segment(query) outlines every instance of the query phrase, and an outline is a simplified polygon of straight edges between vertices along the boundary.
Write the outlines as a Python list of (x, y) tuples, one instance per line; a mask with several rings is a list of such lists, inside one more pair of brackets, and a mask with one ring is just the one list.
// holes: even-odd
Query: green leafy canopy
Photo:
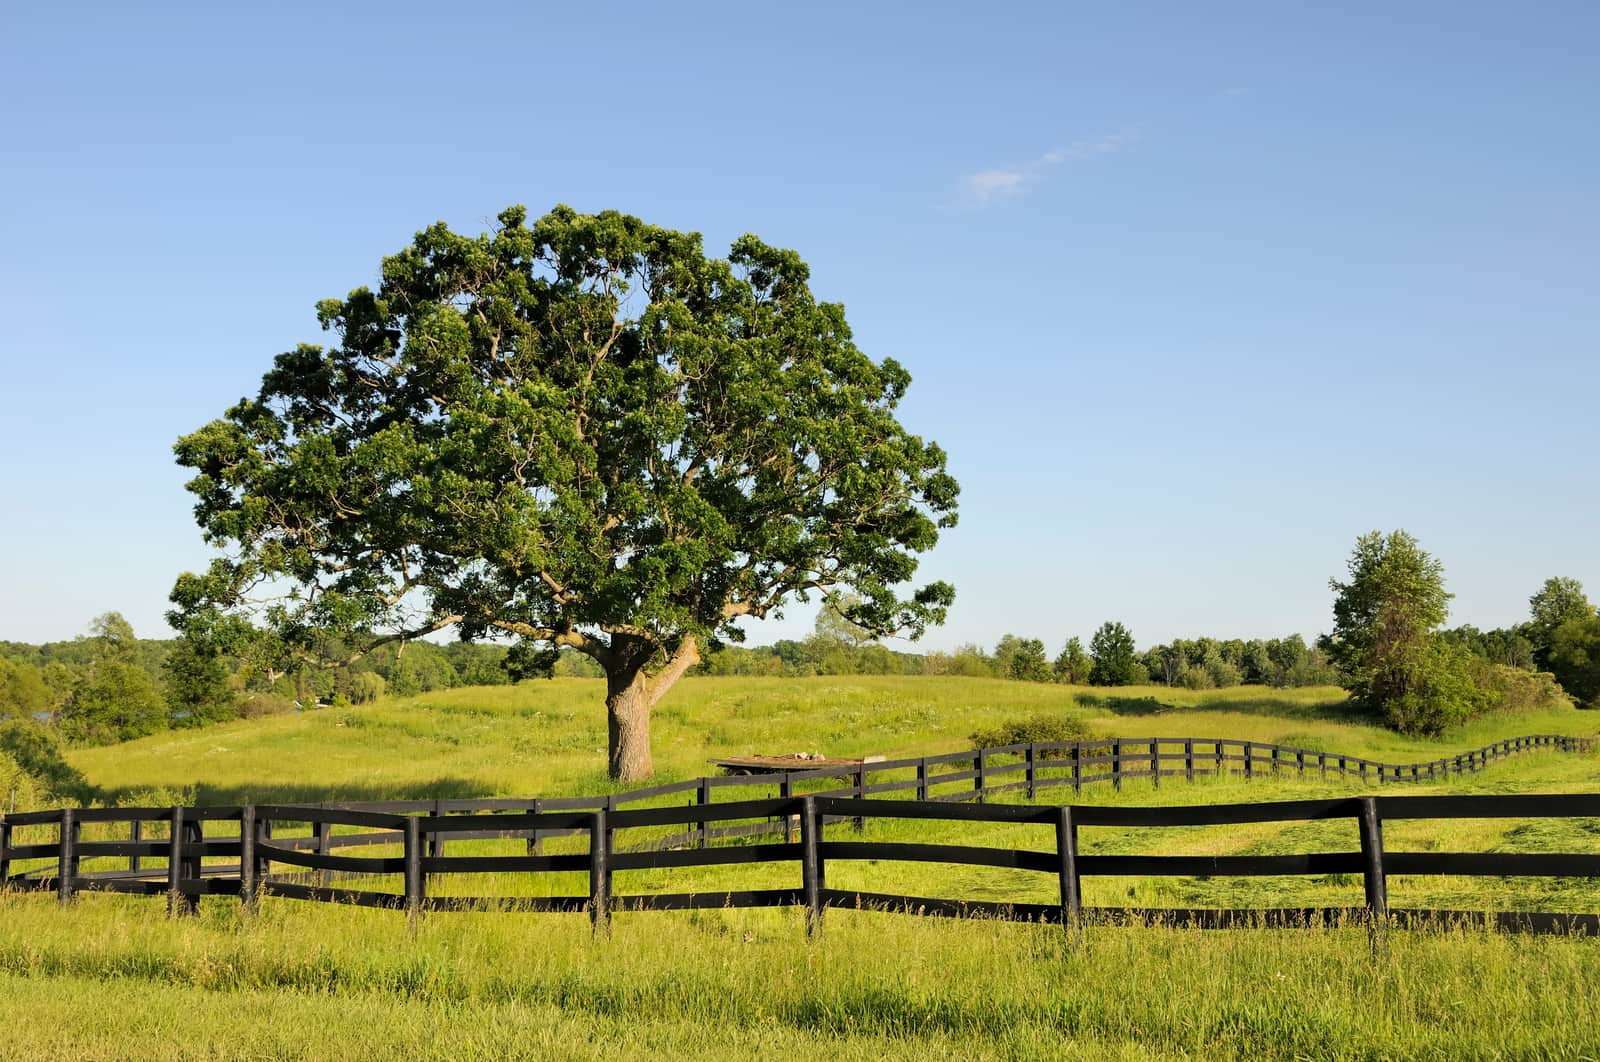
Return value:
[(613, 668), (671, 656), (692, 639), (740, 638), (736, 620), (774, 615), (789, 597), (846, 586), (856, 593), (844, 618), (870, 633), (917, 636), (944, 617), (955, 591), (940, 581), (901, 595), (940, 530), (954, 525), (958, 490), (941, 449), (904, 429), (894, 414), (911, 378), (895, 360), (875, 362), (853, 344), (842, 306), (814, 299), (801, 258), (745, 235), (724, 260), (705, 256), (698, 234), (669, 231), (616, 212), (585, 216), (563, 206), (530, 223), (521, 206), (502, 212), (496, 231), (469, 238), (436, 223), (382, 264), (381, 284), (317, 306), (335, 346), (302, 345), (277, 357), (258, 394), (176, 444), (178, 464), (192, 469), (197, 518), (211, 544), (229, 550), (206, 574), (184, 574), (173, 591), (177, 623), (215, 626), (215, 615), (249, 613), (286, 646), (305, 646), (332, 633), (369, 645), (457, 626), (464, 638), (504, 632), (538, 643), (574, 646)]

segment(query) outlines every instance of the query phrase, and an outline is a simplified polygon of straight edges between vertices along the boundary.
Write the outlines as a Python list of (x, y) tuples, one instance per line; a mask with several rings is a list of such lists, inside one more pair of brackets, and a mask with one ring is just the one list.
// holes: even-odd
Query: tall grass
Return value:
[(1600, 951), (1587, 939), (1515, 938), (1468, 930), (1393, 933), (1376, 952), (1359, 930), (1193, 932), (1158, 929), (1091, 928), (1075, 944), (1060, 927), (979, 922), (944, 923), (857, 912), (831, 911), (823, 937), (807, 945), (795, 911), (619, 915), (609, 935), (592, 936), (585, 921), (557, 916), (464, 915), (429, 918), (413, 937), (400, 920), (351, 909), (269, 903), (253, 918), (231, 906), (209, 906), (201, 920), (141, 919), (137, 903), (103, 897), (62, 912), (34, 897), (0, 897), (0, 973), (9, 1057), (631, 1057), (736, 1057), (806, 1048), (845, 1058), (892, 1057), (1581, 1057), (1600, 1049)]

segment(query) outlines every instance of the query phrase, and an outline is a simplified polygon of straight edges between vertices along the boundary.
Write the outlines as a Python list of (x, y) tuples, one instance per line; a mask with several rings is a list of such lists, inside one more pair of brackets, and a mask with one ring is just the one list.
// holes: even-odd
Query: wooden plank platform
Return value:
[(859, 758), (809, 757), (797, 754), (776, 756), (755, 755), (717, 758), (707, 761), (731, 774), (779, 773), (833, 768), (852, 767), (883, 761), (884, 756), (871, 756)]

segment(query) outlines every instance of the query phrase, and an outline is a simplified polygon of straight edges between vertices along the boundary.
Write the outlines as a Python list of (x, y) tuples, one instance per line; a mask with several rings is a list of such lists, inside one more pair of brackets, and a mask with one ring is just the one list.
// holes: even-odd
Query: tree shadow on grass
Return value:
[(1107, 710), (1119, 716), (1151, 716), (1184, 709), (1180, 706), (1163, 702), (1152, 696), (1139, 697), (1122, 695), (1077, 694), (1076, 702), (1085, 707)]
[(1077, 694), (1077, 702), (1085, 707), (1107, 710), (1118, 716), (1150, 716), (1173, 712), (1195, 713), (1226, 712), (1283, 719), (1311, 720), (1359, 724), (1373, 722), (1372, 716), (1345, 698), (1310, 701), (1263, 692), (1257, 688), (1242, 688), (1236, 693), (1216, 694), (1197, 704), (1170, 703), (1153, 696), (1139, 696), (1108, 694)]
[[(193, 805), (198, 806), (232, 806), (248, 804), (270, 804), (360, 803), (381, 801), (488, 798), (481, 781), (461, 778), (447, 777), (427, 780), (403, 781), (379, 785), (350, 783), (306, 784), (275, 780), (227, 785), (199, 783), (193, 787)], [(99, 794), (104, 803), (114, 806), (148, 802), (152, 795), (162, 795), (171, 791), (171, 787), (124, 786), (102, 789)]]

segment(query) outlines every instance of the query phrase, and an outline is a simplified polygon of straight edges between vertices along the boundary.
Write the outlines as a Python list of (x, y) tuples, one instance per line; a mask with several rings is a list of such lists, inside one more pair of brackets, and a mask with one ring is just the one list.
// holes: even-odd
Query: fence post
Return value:
[[(130, 823), (130, 841), (139, 844), (142, 840), (142, 819), (133, 819)], [(140, 855), (136, 854), (129, 857), (129, 872), (136, 874), (141, 870), (142, 860)]]
[(1225, 767), (1225, 741), (1219, 739), (1213, 741), (1213, 749), (1215, 764), (1215, 772), (1220, 776), (1224, 773)]
[(1270, 746), (1270, 769), (1273, 776), (1277, 776), (1280, 772), (1281, 760), (1281, 748), (1274, 744)]
[(590, 896), (589, 911), (592, 924), (596, 932), (609, 930), (611, 872), (609, 868), (609, 831), (607, 810), (596, 809), (590, 828)]
[(239, 837), (240, 845), (240, 861), (239, 882), (241, 906), (247, 913), (256, 910), (256, 813), (254, 805), (247, 805), (241, 808)]
[(1115, 790), (1120, 792), (1122, 787), (1122, 741), (1118, 739), (1113, 742), (1112, 767), (1112, 774)]
[(975, 774), (973, 787), (979, 803), (985, 802), (985, 795), (987, 764), (987, 749), (979, 749), (974, 759)]
[(1363, 879), (1367, 910), (1375, 925), (1383, 922), (1388, 916), (1386, 885), (1383, 863), (1383, 851), (1382, 828), (1376, 805), (1376, 798), (1365, 797), (1360, 799), (1360, 810), (1358, 822), (1363, 863)]
[(270, 841), (273, 835), (271, 818), (263, 818), (258, 811), (256, 817), (256, 838), (258, 861), (256, 872), (258, 891), (263, 890), (270, 877), (271, 862), (269, 857), (261, 857), (259, 847), (263, 842)]
[(409, 926), (414, 932), (420, 921), (423, 900), (425, 896), (425, 878), (422, 871), (423, 845), (420, 817), (407, 815), (404, 824), (404, 906)]
[[(798, 816), (793, 814), (787, 814), (783, 817), (785, 828), (784, 839), (785, 843), (796, 843), (798, 839)], [(779, 798), (786, 800), (793, 799), (793, 784), (791, 774), (787, 772), (780, 776), (779, 785)]]
[(821, 893), (825, 886), (825, 872), (819, 848), (823, 823), (818, 816), (814, 797), (808, 796), (801, 800), (802, 891), (805, 914), (805, 929), (808, 940), (818, 935), (822, 927), (823, 905)]
[[(868, 771), (864, 761), (854, 774), (854, 795), (859, 799), (866, 799), (866, 790)], [(854, 828), (858, 831), (864, 831), (866, 820), (864, 816), (856, 816), (853, 821)]]
[(1075, 795), (1081, 793), (1081, 742), (1075, 742), (1072, 747), (1071, 764), (1072, 769), (1071, 774), (1072, 787)]
[[(432, 858), (442, 858), (445, 853), (445, 834), (441, 831), (433, 831), (428, 834), (427, 843), (427, 857)], [(442, 817), (444, 813), (443, 801), (435, 799), (433, 809), (434, 818)]]
[[(184, 844), (184, 865), (182, 875), (183, 880), (194, 882), (197, 887), (203, 877), (203, 863), (204, 821), (197, 817), (186, 816), (183, 825), (185, 831)], [(198, 891), (192, 893), (185, 890), (184, 895), (188, 915), (198, 914), (200, 900)]]
[(1160, 739), (1152, 738), (1149, 743), (1150, 764), (1153, 786), (1159, 788), (1160, 782)]
[(925, 756), (917, 762), (917, 798), (921, 801), (929, 800), (928, 791), (928, 765)]
[(9, 880), (11, 858), (9, 850), (10, 849), (13, 826), (2, 817), (0, 817), (0, 891), (5, 888)]
[(1303, 778), (1306, 766), (1304, 751), (1296, 751), (1296, 758), (1298, 775)]
[[(703, 808), (707, 806), (712, 802), (710, 777), (701, 777), (697, 792), (697, 805)], [(698, 845), (701, 849), (709, 846), (711, 829), (709, 817), (700, 821)]]
[[(527, 853), (534, 855), (542, 855), (542, 831), (535, 827), (530, 832), (527, 842)], [(541, 813), (542, 801), (536, 798), (531, 802), (530, 814), (537, 815)]]
[(1253, 776), (1253, 764), (1252, 755), (1253, 743), (1249, 741), (1243, 741), (1243, 759), (1244, 767), (1243, 771), (1245, 779), (1250, 780)]
[(1184, 742), (1185, 769), (1186, 781), (1193, 782), (1195, 777), (1194, 744), (1193, 739), (1187, 737)]
[(1318, 760), (1322, 779), (1326, 779), (1327, 775), (1327, 757), (1325, 753), (1318, 753)]
[[(330, 854), (331, 848), (331, 824), (326, 822), (314, 823), (313, 828), (316, 840), (315, 853), (320, 856), (326, 856)], [(331, 885), (333, 871), (325, 869), (318, 871), (318, 883), (325, 887)]]
[(77, 853), (77, 843), (80, 835), (81, 825), (77, 820), (74, 809), (69, 807), (62, 810), (58, 851), (58, 899), (63, 906), (72, 902), (79, 866), (79, 859)]
[(168, 860), (168, 917), (177, 917), (189, 913), (181, 893), (182, 872), (184, 865), (183, 851), (185, 827), (183, 807), (176, 806), (171, 809), (169, 817), (170, 825)]
[(1077, 829), (1071, 805), (1063, 805), (1059, 810), (1056, 826), (1060, 901), (1063, 923), (1074, 935), (1081, 925), (1081, 881), (1077, 864)]
[(1031, 801), (1036, 800), (1036, 742), (1030, 742), (1027, 747), (1026, 752), (1025, 778), (1027, 799)]

